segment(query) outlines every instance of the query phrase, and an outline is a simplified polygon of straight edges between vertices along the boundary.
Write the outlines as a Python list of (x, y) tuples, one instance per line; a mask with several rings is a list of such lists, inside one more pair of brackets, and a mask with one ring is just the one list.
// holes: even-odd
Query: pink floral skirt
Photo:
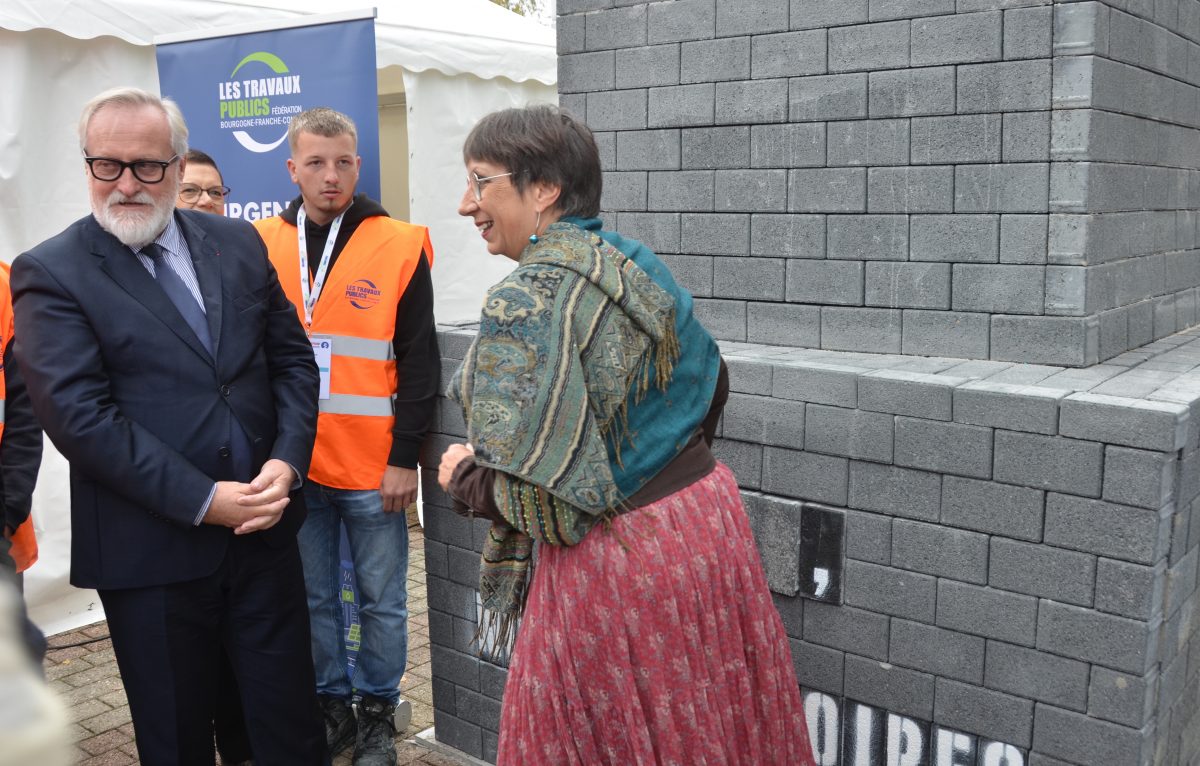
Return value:
[(772, 599), (732, 472), (720, 463), (713, 472), (681, 491), (615, 519), (609, 531), (597, 526), (577, 547), (541, 546), (525, 614), (514, 649), (503, 702), (497, 766), (612, 765), (732, 766), (736, 764), (775, 766), (812, 764), (812, 753), (788, 641)]

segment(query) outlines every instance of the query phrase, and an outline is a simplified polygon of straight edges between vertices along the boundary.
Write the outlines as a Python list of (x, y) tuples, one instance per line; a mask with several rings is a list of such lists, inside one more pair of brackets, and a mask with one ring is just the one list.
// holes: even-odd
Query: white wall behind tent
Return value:
[[(377, 61), (381, 104), (392, 105), (393, 115), (381, 123), (385, 205), (430, 227), (434, 250), (435, 311), (440, 322), (476, 317), (484, 290), (512, 267), (507, 260), (489, 256), (472, 224), (455, 213), (465, 182), (460, 146), (471, 126), (483, 115), (498, 108), (556, 100), (555, 29), (508, 12), (486, 0), (375, 0)], [(8, 261), (89, 212), (83, 166), (75, 128), (81, 105), (96, 92), (118, 85), (135, 85), (157, 92), (158, 80), (152, 41), (156, 35), (176, 34), (329, 12), (325, 0), (53, 0), (5, 0), (0, 6), (0, 69), (6, 81), (0, 91), (0, 257)], [(69, 555), (69, 499), (66, 462), (48, 443), (34, 500), (34, 515), (41, 556), (26, 576), (26, 594), (34, 620), (52, 635), (103, 618), (95, 593), (71, 589), (67, 582)], [(390, 188), (392, 196), (407, 190), (408, 199), (387, 199)], [(403, 120), (393, 110), (403, 103)]]

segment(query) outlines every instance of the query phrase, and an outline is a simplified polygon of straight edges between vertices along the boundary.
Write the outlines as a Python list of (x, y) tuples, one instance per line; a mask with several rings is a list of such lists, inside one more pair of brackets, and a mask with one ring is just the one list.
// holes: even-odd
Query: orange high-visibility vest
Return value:
[[(329, 399), (320, 399), (316, 441), (308, 477), (315, 482), (340, 489), (379, 489), (392, 445), (393, 402), (397, 389), (397, 373), (393, 347), (397, 308), (424, 250), (431, 266), (433, 255), (427, 228), (376, 215), (361, 222), (330, 269), (314, 310), (309, 335), (332, 338), (332, 358)], [(297, 228), (277, 216), (255, 222), (288, 298), (295, 304), (301, 323), (305, 321), (300, 279)]]
[[(0, 262), (0, 440), (2, 440), (5, 421), (6, 388), (2, 358), (3, 352), (13, 340), (14, 323), (9, 278), (9, 263)], [(10, 554), (15, 562), (18, 573), (27, 569), (38, 559), (38, 551), (32, 516), (29, 516), (14, 532), (11, 538), (11, 547)]]

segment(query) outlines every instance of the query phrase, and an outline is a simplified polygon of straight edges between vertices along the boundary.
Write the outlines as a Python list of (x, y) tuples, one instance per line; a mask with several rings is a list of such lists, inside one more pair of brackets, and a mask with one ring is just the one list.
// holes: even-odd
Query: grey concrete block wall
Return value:
[[(1089, 371), (1029, 364), (938, 359), (723, 342), (732, 387), (716, 452), (738, 475), (772, 590), (790, 640), (799, 684), (827, 704), (860, 704), (917, 722), (931, 742), (938, 731), (950, 731), (1006, 750), (1013, 764), (1189, 764), (1199, 758), (1200, 634), (1194, 619), (1200, 596), (1200, 328), (1160, 340)], [(423, 482), (437, 739), (485, 760), (494, 758), (505, 667), (470, 644), (475, 630), (477, 561), (487, 524), (453, 515), (429, 471)], [(804, 503), (816, 501), (845, 515), (843, 603), (821, 603), (798, 591), (804, 541), (798, 523)], [(444, 399), (422, 461), (433, 466), (446, 443), (462, 438), (462, 419)], [(447, 369), (455, 366), (473, 336), (472, 328), (443, 328), (440, 337)]]
[[(676, 264), (700, 258), (704, 268), (681, 268), (684, 285), (747, 319), (720, 323), (723, 340), (765, 338), (749, 316), (819, 315), (803, 343), (826, 349), (927, 354), (1075, 366), (1094, 364), (1197, 323), (1196, 290), (1200, 282), (1200, 45), (1193, 0), (1052, 2), (1048, 0), (789, 0), (725, 3), (714, 0), (615, 1), (564, 3), (560, 11), (560, 100), (615, 140), (615, 162), (605, 165), (607, 213), (790, 214), (822, 218), (824, 237), (788, 232), (754, 237), (750, 256), (772, 260), (712, 264), (702, 232), (663, 252)], [(812, 264), (789, 274), (785, 291), (772, 278), (750, 279), (748, 270), (779, 271), (781, 259), (949, 263), (949, 303), (912, 286), (881, 297), (879, 269), (838, 278)], [(876, 308), (919, 309), (890, 319)], [(890, 275), (911, 279), (917, 272), (897, 268)], [(927, 312), (953, 314), (938, 321)]]

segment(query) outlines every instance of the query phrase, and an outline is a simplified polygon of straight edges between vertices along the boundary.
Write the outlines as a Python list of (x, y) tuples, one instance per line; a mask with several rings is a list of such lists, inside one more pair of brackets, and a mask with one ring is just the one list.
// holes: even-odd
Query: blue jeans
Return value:
[[(303, 487), (308, 514), (298, 536), (303, 566), (311, 626), (311, 641), (318, 693), (346, 699), (367, 694), (396, 703), (399, 698), (399, 684), (407, 663), (407, 577), (409, 544), (406, 515), (403, 511), (384, 513), (378, 490), (346, 490), (333, 488), (308, 480)], [(353, 678), (348, 677), (341, 593), (339, 521), (345, 523), (354, 566), (360, 628), (360, 645)]]

